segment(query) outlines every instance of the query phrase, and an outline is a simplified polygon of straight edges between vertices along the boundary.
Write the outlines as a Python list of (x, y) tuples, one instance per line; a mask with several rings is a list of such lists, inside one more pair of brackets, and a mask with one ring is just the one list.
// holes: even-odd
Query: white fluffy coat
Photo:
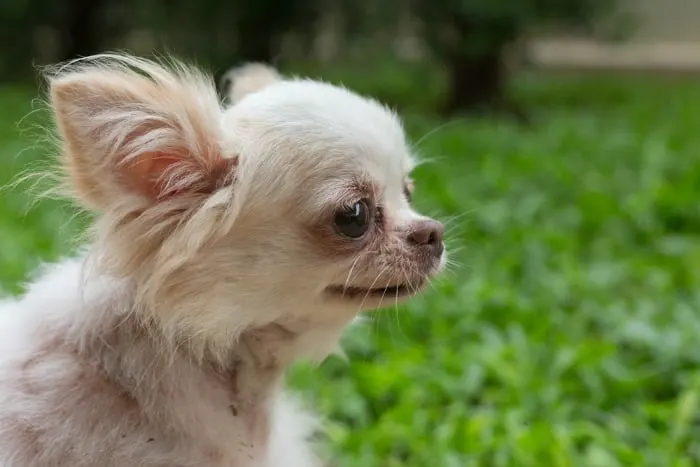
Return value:
[[(167, 66), (126, 56), (99, 56), (60, 67), (50, 74), (51, 100), (61, 144), (61, 164), (69, 194), (98, 214), (90, 244), (77, 256), (47, 267), (31, 281), (23, 297), (0, 303), (0, 467), (122, 467), (316, 467), (322, 465), (311, 441), (318, 422), (282, 389), (285, 368), (300, 358), (322, 359), (334, 349), (345, 326), (362, 310), (392, 304), (418, 291), (444, 264), (441, 225), (414, 212), (407, 198), (407, 178), (413, 164), (398, 118), (383, 106), (338, 87), (307, 80), (285, 80), (274, 71), (257, 66), (234, 74), (244, 84), (231, 90), (232, 106), (222, 109), (207, 75), (178, 63)], [(360, 208), (371, 209), (361, 237), (343, 235), (343, 217)]]

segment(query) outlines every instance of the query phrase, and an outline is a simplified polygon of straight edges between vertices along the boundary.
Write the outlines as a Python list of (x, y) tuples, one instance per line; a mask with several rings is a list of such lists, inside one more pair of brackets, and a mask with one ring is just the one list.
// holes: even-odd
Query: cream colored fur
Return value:
[[(399, 119), (382, 105), (337, 87), (314, 81), (284, 79), (273, 70), (256, 66), (235, 72), (229, 108), (221, 108), (209, 77), (180, 63), (158, 64), (128, 56), (102, 55), (55, 68), (50, 75), (50, 96), (62, 149), (61, 165), (70, 194), (98, 214), (90, 244), (77, 256), (47, 267), (31, 282), (24, 297), (0, 304), (0, 467), (101, 466), (196, 467), (313, 467), (322, 465), (310, 440), (319, 423), (282, 389), (285, 369), (300, 358), (321, 360), (334, 349), (344, 328), (360, 311), (393, 304), (417, 292), (444, 264), (440, 225), (414, 212), (406, 197), (407, 178), (413, 164)], [(363, 238), (352, 240), (338, 233), (335, 217), (361, 198), (372, 206), (372, 222)]]
[(282, 80), (282, 77), (278, 71), (268, 65), (261, 63), (250, 63), (239, 67), (233, 68), (226, 73), (222, 80), (229, 103), (234, 104), (238, 102), (245, 96), (263, 89), (276, 82)]

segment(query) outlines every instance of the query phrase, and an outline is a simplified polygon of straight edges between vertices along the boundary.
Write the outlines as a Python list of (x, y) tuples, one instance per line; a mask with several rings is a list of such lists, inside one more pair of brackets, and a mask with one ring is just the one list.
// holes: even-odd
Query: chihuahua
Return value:
[(412, 210), (410, 173), (415, 163), (398, 117), (386, 107), (340, 87), (313, 80), (285, 77), (266, 65), (250, 64), (230, 72), (227, 104), (222, 106), (211, 78), (194, 67), (174, 60), (157, 62), (119, 54), (105, 54), (75, 61), (49, 70), (50, 101), (60, 148), (60, 167), (67, 194), (95, 213), (89, 244), (79, 254), (42, 269), (21, 298), (0, 305), (0, 467), (314, 467), (323, 465), (311, 439), (320, 424), (283, 387), (285, 369), (299, 359), (321, 360), (335, 350), (343, 330), (360, 312), (394, 304), (421, 292), (445, 264), (442, 224)]

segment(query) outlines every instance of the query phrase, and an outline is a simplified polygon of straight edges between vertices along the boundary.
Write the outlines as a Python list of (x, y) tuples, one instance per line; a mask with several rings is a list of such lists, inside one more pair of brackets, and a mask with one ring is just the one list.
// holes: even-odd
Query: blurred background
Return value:
[(324, 446), (335, 466), (381, 467), (546, 466), (700, 466), (700, 168), (700, 3), (696, 0), (197, 0), (3, 0), (0, 4), (0, 186), (0, 291), (21, 293), (25, 276), (41, 263), (73, 251), (88, 219), (63, 202), (35, 199), (42, 185), (15, 183), (25, 171), (46, 167), (52, 154), (44, 142), (48, 117), (37, 100), (44, 90), (36, 67), (116, 48), (145, 56), (173, 54), (204, 66), (218, 79), (229, 67), (248, 60), (271, 62), (284, 72), (323, 78), (385, 101), (403, 115), (417, 154), (427, 162), (415, 171), (417, 208), (446, 220), (453, 265), (426, 295), (406, 306), (374, 313), (371, 322), (349, 331), (344, 343), (349, 362), (333, 356), (318, 369), (300, 363), (289, 381), (330, 421)]

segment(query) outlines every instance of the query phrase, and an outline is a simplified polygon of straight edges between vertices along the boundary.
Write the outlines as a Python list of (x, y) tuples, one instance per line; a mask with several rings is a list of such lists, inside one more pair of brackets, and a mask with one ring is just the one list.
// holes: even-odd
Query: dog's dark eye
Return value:
[(367, 200), (360, 200), (351, 206), (337, 213), (334, 220), (336, 230), (340, 234), (349, 238), (357, 239), (363, 236), (369, 230), (371, 218), (370, 211)]

